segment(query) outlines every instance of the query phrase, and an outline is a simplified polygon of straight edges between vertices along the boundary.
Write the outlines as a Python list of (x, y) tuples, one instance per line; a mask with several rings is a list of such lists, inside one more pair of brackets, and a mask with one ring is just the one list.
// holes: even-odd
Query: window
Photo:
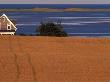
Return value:
[(5, 22), (5, 17), (3, 17), (3, 22)]
[(11, 30), (11, 25), (7, 25), (7, 30)]
[(10, 25), (9, 27), (8, 25), (8, 29), (11, 29)]

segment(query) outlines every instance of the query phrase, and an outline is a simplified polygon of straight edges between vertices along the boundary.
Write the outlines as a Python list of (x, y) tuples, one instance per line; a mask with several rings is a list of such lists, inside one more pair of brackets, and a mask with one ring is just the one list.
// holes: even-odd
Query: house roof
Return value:
[(17, 28), (16, 27), (9, 18), (4, 14), (0, 17), (0, 18), (3, 17), (4, 17), (12, 24), (15, 29), (16, 32)]

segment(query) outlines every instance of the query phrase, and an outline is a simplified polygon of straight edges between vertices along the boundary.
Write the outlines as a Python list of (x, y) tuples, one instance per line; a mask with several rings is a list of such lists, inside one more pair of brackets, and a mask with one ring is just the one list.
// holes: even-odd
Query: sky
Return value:
[(0, 0), (0, 4), (110, 4), (110, 0)]

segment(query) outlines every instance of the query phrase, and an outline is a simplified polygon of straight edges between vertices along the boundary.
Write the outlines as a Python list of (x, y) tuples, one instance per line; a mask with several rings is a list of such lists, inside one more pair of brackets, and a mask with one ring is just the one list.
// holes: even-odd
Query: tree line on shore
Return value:
[[(36, 28), (36, 33), (39, 33), (35, 35), (40, 36), (50, 36), (63, 37), (67, 37), (68, 35), (64, 30), (63, 25), (62, 27), (61, 22), (58, 23), (57, 21), (57, 24), (51, 21), (49, 22), (45, 22), (47, 23), (41, 22), (41, 23), (37, 29)], [(26, 36), (26, 34), (20, 34), (18, 35), (25, 36)], [(32, 35), (30, 34), (30, 36), (34, 36)]]

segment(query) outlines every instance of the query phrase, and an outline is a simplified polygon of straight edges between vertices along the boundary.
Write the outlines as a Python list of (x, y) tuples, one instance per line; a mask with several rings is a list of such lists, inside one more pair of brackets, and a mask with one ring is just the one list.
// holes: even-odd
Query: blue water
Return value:
[[(32, 34), (36, 34), (35, 30), (37, 29), (40, 24), (41, 21), (45, 21), (44, 22), (48, 20), (52, 21), (57, 22), (57, 20), (61, 20), (62, 22), (63, 27), (64, 25), (64, 30), (71, 36), (110, 36), (110, 12), (6, 12), (5, 14), (11, 18), (12, 19), (16, 20), (17, 24), (17, 34), (28, 34), (26, 35)], [(110, 6), (109, 4), (105, 5), (101, 4), (102, 5), (91, 5), (93, 4), (85, 5), (78, 5), (66, 4), (60, 5), (62, 4), (57, 5), (57, 4), (52, 5), (46, 4), (48, 5), (39, 4), (41, 5), (29, 5), (31, 4), (23, 5), (16, 4), (15, 3), (14, 8), (33, 8), (37, 7), (44, 8), (42, 7), (51, 8), (69, 8), (73, 7), (82, 8), (110, 8)], [(5, 5), (0, 5), (0, 8), (13, 8), (13, 5), (9, 5), (3, 4)], [(2, 14), (1, 12), (0, 14)]]
[(110, 4), (0, 4), (0, 8), (63, 8), (61, 9), (68, 8), (110, 8)]

